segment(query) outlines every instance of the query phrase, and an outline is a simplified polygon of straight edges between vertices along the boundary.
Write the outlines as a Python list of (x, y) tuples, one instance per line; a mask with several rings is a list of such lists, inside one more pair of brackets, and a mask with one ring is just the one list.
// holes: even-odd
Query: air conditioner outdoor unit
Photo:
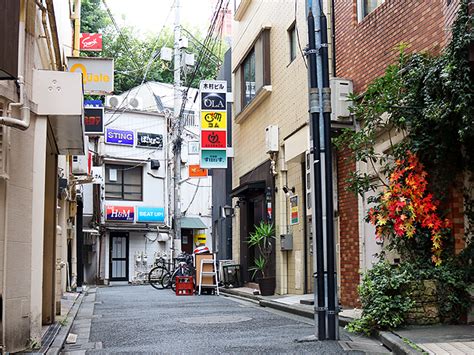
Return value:
[(109, 107), (113, 108), (117, 108), (121, 106), (123, 101), (123, 98), (119, 96), (107, 96), (106, 99), (106, 106)]
[(128, 98), (127, 103), (129, 108), (135, 110), (142, 110), (143, 108), (143, 103), (141, 99), (137, 97), (130, 97), (132, 98)]
[(266, 153), (278, 152), (279, 150), (278, 126), (276, 125), (271, 125), (265, 128), (265, 133)]
[(349, 108), (352, 106), (352, 102), (349, 99), (349, 95), (353, 93), (353, 84), (351, 80), (344, 79), (340, 78), (330, 78), (331, 94), (331, 106), (332, 111), (331, 116), (331, 120), (336, 121), (344, 121), (349, 120), (350, 116), (350, 112)]
[(75, 175), (87, 175), (88, 173), (88, 157), (87, 155), (81, 156), (75, 155), (71, 158), (73, 159), (72, 164), (72, 173)]

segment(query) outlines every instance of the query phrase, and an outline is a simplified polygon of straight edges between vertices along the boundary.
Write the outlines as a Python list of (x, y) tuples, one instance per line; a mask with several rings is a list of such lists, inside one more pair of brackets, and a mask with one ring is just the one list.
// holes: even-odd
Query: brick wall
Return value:
[(448, 6), (446, 0), (414, 1), (387, 0), (358, 23), (356, 0), (335, 0), (336, 59), (336, 72), (338, 77), (350, 78), (354, 80), (354, 91), (361, 92), (371, 80), (383, 74), (385, 67), (395, 61), (397, 54), (393, 47), (402, 42), (409, 44), (408, 52), (414, 52), (426, 51), (437, 54), (445, 45), (449, 37), (449, 29), (454, 19), (458, 5), (458, 0), (453, 0)]
[(352, 153), (347, 149), (337, 151), (338, 187), (337, 185), (339, 197), (338, 206), (340, 222), (340, 263), (341, 269), (340, 292), (340, 302), (345, 307), (354, 307), (358, 306), (358, 299), (357, 286), (359, 282), (359, 230), (358, 201), (357, 197), (353, 192), (347, 191), (347, 180), (351, 172), (356, 170), (355, 160), (350, 158)]
[(455, 254), (459, 254), (466, 246), (464, 225), (465, 221), (464, 216), (464, 209), (463, 186), (463, 179), (457, 179), (457, 183), (450, 187), (448, 203), (447, 210), (448, 208), (448, 213), (447, 217), (451, 220), (452, 224), (451, 230), (454, 241), (454, 250)]

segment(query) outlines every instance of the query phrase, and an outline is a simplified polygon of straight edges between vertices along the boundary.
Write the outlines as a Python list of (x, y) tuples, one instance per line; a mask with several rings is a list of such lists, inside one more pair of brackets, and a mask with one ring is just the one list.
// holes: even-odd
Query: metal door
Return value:
[(128, 251), (129, 247), (128, 242), (129, 237), (128, 233), (124, 232), (112, 232), (110, 235), (111, 240), (110, 241), (110, 281), (128, 281), (129, 272), (128, 271), (129, 262), (128, 257)]

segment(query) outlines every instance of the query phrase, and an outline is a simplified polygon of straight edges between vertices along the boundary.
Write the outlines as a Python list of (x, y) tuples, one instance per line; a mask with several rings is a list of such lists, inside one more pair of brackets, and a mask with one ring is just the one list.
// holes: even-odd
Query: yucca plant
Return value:
[(269, 257), (272, 251), (272, 242), (275, 237), (274, 235), (275, 231), (273, 224), (262, 221), (261, 220), (260, 224), (255, 226), (255, 231), (249, 235), (248, 242), (249, 246), (257, 247), (260, 255), (254, 259), (254, 266), (249, 269), (249, 271), (253, 271), (253, 278), (259, 270), (262, 274), (262, 278), (265, 278), (266, 276), (265, 272)]

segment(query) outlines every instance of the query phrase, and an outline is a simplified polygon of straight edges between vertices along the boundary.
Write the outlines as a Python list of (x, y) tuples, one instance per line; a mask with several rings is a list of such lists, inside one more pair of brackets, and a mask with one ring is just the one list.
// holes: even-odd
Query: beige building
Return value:
[(4, 352), (16, 352), (41, 343), (41, 337), (47, 330), (47, 326), (54, 323), (61, 307), (61, 295), (66, 289), (66, 269), (67, 259), (74, 259), (66, 253), (68, 243), (74, 253), (74, 234), (75, 188), (69, 175), (69, 165), (65, 155), (84, 154), (84, 135), (82, 117), (82, 80), (80, 74), (64, 72), (66, 55), (71, 55), (73, 32), (73, 5), (71, 1), (57, 0), (34, 1), (30, 0), (2, 0), (0, 4), (0, 114), (0, 299), (1, 309), (0, 344)]
[[(301, 50), (307, 43), (307, 30), (305, 2), (243, 0), (238, 2), (234, 18), (232, 62), (234, 103), (233, 108), (233, 143), (235, 154), (233, 165), (233, 192), (234, 202), (239, 201), (233, 228), (233, 256), (242, 266), (244, 282), (251, 280), (251, 274), (246, 270), (253, 265), (255, 251), (246, 244), (248, 235), (261, 220), (270, 220), (276, 227), (276, 243), (270, 266), (270, 273), (276, 277), (276, 294), (301, 294), (311, 292), (313, 268), (311, 225), (311, 210), (309, 202), (310, 184), (306, 159), (309, 148), (308, 73)], [(292, 235), (292, 241), (284, 251), (280, 235)]]

